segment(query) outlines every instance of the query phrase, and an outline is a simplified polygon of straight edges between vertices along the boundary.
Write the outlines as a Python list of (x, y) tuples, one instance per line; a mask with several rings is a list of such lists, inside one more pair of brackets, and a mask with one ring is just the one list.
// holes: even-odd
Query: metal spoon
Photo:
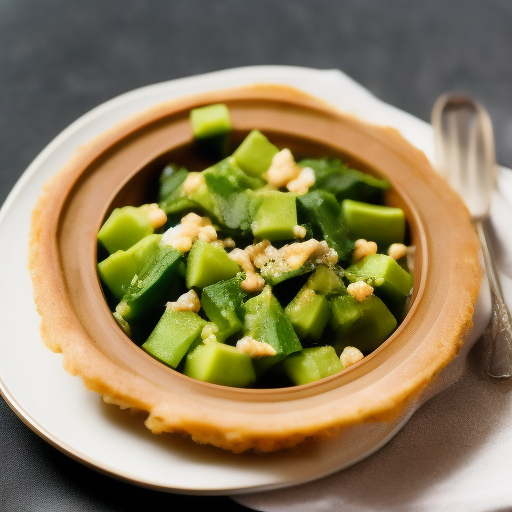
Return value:
[(496, 181), (496, 168), (493, 129), (489, 114), (480, 103), (466, 96), (458, 94), (443, 94), (435, 103), (432, 112), (436, 153), (439, 169), (464, 200), (470, 212), (481, 242), (483, 257), (491, 291), (492, 309), (490, 328), (485, 332), (490, 338), (490, 351), (487, 372), (491, 377), (508, 378), (512, 376), (512, 323), (510, 314), (505, 303), (495, 264), (488, 233), (488, 221), (491, 197)]

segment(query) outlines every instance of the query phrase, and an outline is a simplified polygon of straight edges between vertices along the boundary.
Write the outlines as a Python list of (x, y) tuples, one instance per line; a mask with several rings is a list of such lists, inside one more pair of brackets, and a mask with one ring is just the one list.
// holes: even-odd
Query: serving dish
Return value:
[[(401, 416), (399, 415), (395, 417), (396, 422), (392, 422), (383, 424), (375, 424), (379, 432), (379, 436), (372, 437), (370, 443), (366, 443), (366, 448), (371, 446), (370, 450), (359, 450), (358, 456), (361, 456), (362, 453), (366, 454), (367, 453), (389, 438), (399, 425), (403, 424), (404, 419), (410, 411)], [(299, 476), (298, 477), (297, 470), (289, 472), (283, 479), (288, 482), (294, 481), (292, 482), (304, 481), (305, 478), (311, 478), (311, 473), (307, 476), (303, 475)], [(304, 454), (308, 454), (309, 460), (316, 454), (321, 453), (317, 450), (319, 450), (323, 452), (324, 448), (329, 451), (328, 444), (324, 444), (322, 448), (317, 447), (313, 448), (309, 447), (305, 449), (302, 453)], [(264, 486), (283, 485), (283, 480), (282, 478), (278, 484), (276, 481), (269, 483), (268, 480), (268, 474), (266, 483), (262, 483), (261, 480), (257, 484), (253, 481), (250, 485), (254, 488), (262, 485)], [(332, 471), (332, 457), (331, 462), (324, 466), (322, 471), (318, 471), (318, 467), (313, 471), (316, 475), (325, 474), (326, 471)], [(212, 454), (211, 449), (203, 447), (194, 447), (193, 449), (196, 454), (198, 449), (202, 450), (201, 453)], [(114, 470), (115, 474), (129, 478), (130, 478), (129, 474), (124, 471)], [(269, 456), (264, 456), (264, 464), (271, 463), (270, 461), (274, 460), (274, 464), (276, 459), (272, 459), (273, 455)], [(242, 458), (238, 456), (237, 461), (237, 466), (244, 468), (244, 463)], [(209, 492), (214, 492), (215, 484), (211, 482), (208, 488)], [(352, 456), (345, 460), (345, 464), (348, 461), (353, 461), (357, 459), (357, 457)], [(339, 463), (344, 457), (337, 457), (337, 468), (341, 467)], [(184, 484), (178, 484), (177, 489), (188, 489), (191, 488), (186, 486), (182, 487), (179, 486)], [(101, 467), (105, 470), (109, 471), (110, 469), (108, 466), (104, 465), (99, 467)], [(252, 461), (251, 464), (259, 464), (254, 462), (254, 459), (249, 456), (248, 459)], [(123, 419), (122, 422), (126, 421), (130, 426), (132, 421)], [(176, 489), (176, 481), (173, 486), (168, 486), (168, 488), (172, 488)], [(294, 463), (288, 465), (288, 470), (290, 470)], [(137, 425), (140, 425), (140, 418), (137, 418)], [(221, 457), (225, 456), (230, 457), (230, 454), (223, 454)], [(149, 480), (147, 479), (142, 483), (148, 484)], [(182, 441), (187, 446), (188, 446), (185, 441), (180, 440), (180, 444)], [(356, 437), (361, 438), (360, 432)], [(84, 157), (84, 152), (82, 152), (81, 157)], [(331, 465), (331, 470), (326, 468)], [(325, 460), (329, 460), (329, 457), (325, 457)], [(148, 485), (154, 485), (154, 480), (153, 482)], [(243, 488), (243, 484), (242, 486), (237, 488), (239, 489)], [(47, 359), (46, 357), (42, 357), (43, 360)], [(380, 437), (375, 443), (375, 441), (380, 435)], [(403, 407), (400, 411), (404, 412)], [(60, 444), (61, 448), (64, 443), (63, 443)], [(200, 489), (204, 490), (205, 486)], [(438, 178), (434, 176), (434, 180)], [(143, 439), (147, 438), (143, 435)], [(324, 452), (324, 456), (328, 453)], [(366, 437), (365, 441), (369, 440)], [(366, 432), (363, 437), (367, 435)], [(421, 250), (420, 252), (417, 254), (421, 254)], [(348, 437), (344, 438), (348, 440)], [(255, 459), (260, 461), (261, 459)], [(238, 484), (232, 484), (234, 486)], [(96, 465), (93, 461), (92, 463)], [(409, 404), (412, 405), (412, 402)], [(244, 484), (247, 485), (247, 482)]]
[[(238, 452), (253, 449), (265, 452), (295, 446), (307, 439), (337, 436), (344, 428), (367, 422), (395, 420), (457, 353), (469, 332), (482, 274), (478, 256), (478, 239), (462, 201), (432, 168), (425, 157), (392, 130), (368, 125), (335, 111), (332, 107), (293, 88), (275, 85), (256, 85), (181, 98), (144, 112), (91, 142), (49, 182), (34, 211), (31, 235), (30, 262), (36, 305), (42, 317), (41, 333), (46, 344), (55, 352), (63, 352), (65, 370), (82, 378), (86, 387), (101, 394), (106, 402), (150, 413), (144, 424), (155, 433), (176, 432), (190, 436), (195, 441)], [(113, 319), (103, 299), (96, 271), (96, 234), (108, 213), (118, 206), (144, 204), (151, 180), (167, 161), (178, 161), (193, 169), (202, 163), (193, 161), (191, 128), (188, 118), (191, 108), (214, 103), (225, 103), (230, 110), (234, 131), (240, 139), (254, 127), (269, 135), (278, 146), (311, 157), (338, 156), (356, 168), (385, 177), (393, 184), (386, 203), (404, 210), (415, 252), (414, 265), (415, 280), (410, 309), (403, 322), (388, 340), (363, 361), (338, 374), (305, 386), (270, 390), (236, 389), (198, 382), (161, 365), (130, 342)]]

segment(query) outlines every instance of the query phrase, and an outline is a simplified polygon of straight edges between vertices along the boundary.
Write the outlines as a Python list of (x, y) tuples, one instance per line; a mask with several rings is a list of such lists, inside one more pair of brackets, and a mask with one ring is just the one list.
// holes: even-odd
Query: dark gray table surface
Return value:
[[(108, 99), (138, 87), (175, 78), (246, 65), (275, 64), (341, 69), (382, 99), (427, 121), (436, 96), (448, 90), (460, 90), (474, 95), (487, 106), (494, 123), (499, 164), (512, 166), (512, 46), (512, 3), (505, 0), (469, 1), (432, 0), (428, 2), (351, 0), (259, 0), (174, 1), (90, 0), (84, 2), (57, 0), (0, 0), (0, 205), (27, 166), (56, 135), (78, 117)], [(23, 424), (0, 398), (0, 512), (112, 512), (170, 507), (188, 507), (193, 510), (216, 506), (224, 510), (247, 510), (225, 497), (184, 496), (151, 491), (120, 482), (81, 465), (47, 444)], [(0, 343), (13, 342), (0, 336)]]

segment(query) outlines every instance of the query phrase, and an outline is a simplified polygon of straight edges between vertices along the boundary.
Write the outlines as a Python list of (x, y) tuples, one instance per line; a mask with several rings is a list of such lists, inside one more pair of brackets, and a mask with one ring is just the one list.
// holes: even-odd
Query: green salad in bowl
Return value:
[(213, 165), (199, 171), (186, 168), (181, 162), (170, 163), (161, 170), (154, 203), (114, 208), (98, 232), (98, 270), (104, 293), (117, 322), (135, 344), (162, 363), (190, 377), (210, 383), (236, 387), (280, 387), (307, 384), (343, 371), (379, 347), (404, 318), (413, 285), (412, 247), (408, 246), (408, 231), (403, 210), (383, 204), (390, 182), (352, 168), (336, 158), (312, 158), (297, 160), (288, 148), (279, 149), (265, 134), (254, 128), (231, 154), (227, 154), (232, 126), (226, 104), (214, 104), (192, 109), (190, 115), (197, 153), (209, 156)]

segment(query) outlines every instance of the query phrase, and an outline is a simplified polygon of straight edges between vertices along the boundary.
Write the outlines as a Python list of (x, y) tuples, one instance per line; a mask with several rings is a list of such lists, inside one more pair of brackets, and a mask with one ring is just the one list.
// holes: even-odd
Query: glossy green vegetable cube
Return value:
[(160, 243), (162, 236), (161, 234), (153, 234), (145, 237), (130, 248), (126, 252), (132, 256), (137, 268), (137, 273), (142, 271), (143, 267), (160, 251)]
[(276, 355), (263, 358), (255, 361), (254, 364), (258, 373), (259, 374), (278, 362), (291, 353), (301, 350), (302, 346), (290, 322), (277, 299), (273, 296), (271, 288), (267, 285), (260, 294), (248, 300), (245, 304), (245, 311), (244, 334), (250, 336), (259, 341), (265, 342), (272, 346), (276, 352)]
[(331, 307), (330, 325), (332, 330), (338, 330), (338, 334), (342, 335), (347, 333), (353, 325), (361, 316), (361, 311), (359, 307), (359, 302), (351, 295), (347, 294), (334, 296), (329, 299), (330, 309)]
[(306, 287), (318, 293), (326, 295), (338, 294), (346, 291), (346, 288), (338, 272), (331, 267), (324, 265), (320, 265), (306, 283)]
[(370, 285), (374, 287), (374, 293), (381, 298), (396, 316), (400, 316), (406, 301), (408, 295), (412, 288), (414, 279), (412, 275), (404, 269), (392, 258), (383, 254), (372, 254), (364, 258), (346, 269), (346, 274), (349, 280), (353, 282), (361, 278), (369, 282)]
[(115, 311), (129, 322), (140, 318), (151, 309), (155, 307), (164, 307), (167, 298), (174, 288), (181, 288), (181, 273), (182, 253), (178, 250), (168, 247), (162, 247), (148, 263), (144, 267), (140, 274), (133, 279), (127, 291), (123, 296)]
[(312, 290), (304, 287), (285, 309), (285, 312), (300, 339), (310, 337), (315, 340), (319, 340), (328, 321), (330, 316), (330, 308), (329, 303), (325, 295), (317, 294)]
[(242, 278), (238, 276), (228, 280), (221, 281), (203, 288), (201, 298), (201, 305), (208, 318), (217, 326), (218, 330), (216, 334), (217, 340), (223, 341), (230, 336), (242, 330), (243, 326), (244, 309), (243, 300), (246, 294), (242, 289), (240, 285)]
[(399, 208), (370, 204), (347, 199), (342, 202), (342, 207), (343, 217), (351, 235), (355, 239), (364, 239), (376, 242), (379, 250), (384, 252), (391, 243), (403, 243), (405, 235), (405, 216), (403, 211)]
[(225, 104), (214, 104), (190, 110), (190, 120), (192, 125), (194, 137), (198, 139), (203, 139), (221, 134), (229, 133), (232, 128), (229, 111)]
[(119, 250), (114, 253), (98, 264), (98, 272), (102, 281), (112, 293), (116, 299), (120, 299), (126, 292), (130, 283), (137, 272), (137, 267), (133, 258), (127, 251)]
[(256, 381), (256, 377), (251, 357), (241, 352), (234, 347), (213, 341), (206, 344), (199, 345), (191, 352), (187, 356), (184, 368), (184, 374), (188, 376), (202, 381), (221, 385), (237, 387), (247, 387), (251, 385)]
[(166, 310), (153, 331), (147, 340), (142, 346), (143, 349), (158, 360), (173, 368), (177, 367), (189, 349), (195, 339), (199, 337), (202, 329), (206, 322), (195, 313), (188, 311), (180, 311)]
[(322, 347), (314, 347), (304, 349), (287, 357), (281, 364), (282, 370), (295, 385), (299, 385), (308, 384), (333, 375), (343, 370), (343, 366), (333, 347), (328, 346)]
[(108, 251), (111, 254), (119, 250), (126, 250), (146, 236), (153, 233), (154, 229), (151, 224), (146, 213), (143, 209), (131, 206), (127, 206), (114, 209), (99, 231), (98, 236), (98, 240)]
[(271, 241), (292, 240), (295, 238), (294, 229), (297, 224), (296, 195), (287, 192), (271, 191), (264, 194), (259, 198), (261, 202), (253, 221), (252, 226), (252, 231), (255, 237)]
[(153, 234), (145, 237), (126, 251), (120, 250), (114, 253), (98, 264), (98, 270), (100, 277), (103, 282), (117, 299), (120, 299), (126, 292), (131, 282), (135, 275), (142, 271), (145, 264), (155, 255), (158, 250), (161, 235)]
[(336, 345), (336, 349), (340, 354), (345, 346), (353, 346), (365, 353), (371, 352), (377, 348), (386, 340), (396, 327), (397, 323), (396, 319), (383, 302), (376, 295), (371, 295), (358, 304), (362, 315), (354, 323), (347, 333), (345, 328), (336, 333), (338, 338)]
[(274, 155), (278, 153), (279, 149), (274, 145), (258, 130), (252, 130), (236, 150), (233, 155), (236, 160), (237, 164), (243, 171), (249, 175), (259, 177), (268, 170), (272, 162)]
[(192, 126), (193, 134), (200, 147), (207, 155), (218, 158), (222, 158), (226, 154), (227, 148), (228, 137), (232, 129), (232, 125), (228, 108), (225, 104), (213, 104), (203, 107), (192, 109), (190, 113), (190, 119)]
[(211, 244), (198, 239), (191, 248), (187, 261), (186, 278), (187, 288), (197, 287), (202, 288), (220, 281), (232, 278), (241, 270), (237, 263), (230, 259), (223, 247)]

